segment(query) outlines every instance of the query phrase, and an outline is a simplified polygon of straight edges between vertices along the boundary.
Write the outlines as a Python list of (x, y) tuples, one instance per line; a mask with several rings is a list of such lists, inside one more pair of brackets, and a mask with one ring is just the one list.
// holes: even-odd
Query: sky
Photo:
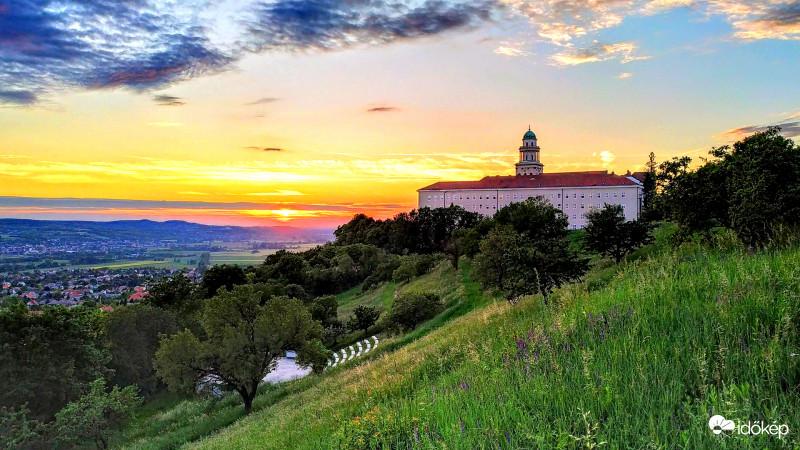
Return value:
[(466, 180), (513, 174), (523, 133), (531, 126), (538, 137), (545, 172), (606, 170), (620, 172), (641, 170), (651, 151), (661, 161), (680, 155), (704, 157), (712, 147), (730, 143), (770, 125), (781, 125), (785, 136), (800, 137), (800, 0), (665, 0), (222, 0), (218, 1), (136, 0), (0, 0), (0, 217), (90, 220), (149, 219), (256, 226), (335, 227), (359, 212), (382, 218), (416, 207), (417, 189), (440, 180)]

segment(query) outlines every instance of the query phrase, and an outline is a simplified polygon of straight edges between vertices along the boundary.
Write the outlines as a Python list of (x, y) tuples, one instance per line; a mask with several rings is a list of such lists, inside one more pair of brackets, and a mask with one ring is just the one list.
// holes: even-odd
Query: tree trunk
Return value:
[(255, 390), (252, 394), (246, 391), (239, 392), (242, 397), (244, 404), (244, 410), (246, 415), (250, 414), (252, 410), (252, 404), (255, 397)]

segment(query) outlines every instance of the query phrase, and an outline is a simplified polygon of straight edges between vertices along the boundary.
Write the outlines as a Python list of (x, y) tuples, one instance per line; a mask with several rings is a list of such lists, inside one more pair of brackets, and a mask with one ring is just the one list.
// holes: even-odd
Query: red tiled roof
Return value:
[(545, 188), (568, 187), (611, 186), (635, 186), (640, 185), (628, 176), (611, 174), (606, 171), (590, 171), (586, 172), (573, 172), (547, 173), (531, 176), (490, 176), (477, 181), (448, 181), (438, 182), (420, 189), (418, 191), (437, 191), (459, 189), (499, 189), (522, 188)]

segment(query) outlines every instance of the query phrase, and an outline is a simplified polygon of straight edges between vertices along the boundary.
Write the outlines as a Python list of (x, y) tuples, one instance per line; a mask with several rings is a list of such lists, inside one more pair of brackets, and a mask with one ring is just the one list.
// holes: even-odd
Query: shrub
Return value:
[(350, 331), (355, 331), (362, 330), (366, 333), (369, 328), (374, 325), (380, 316), (380, 312), (378, 308), (364, 305), (359, 305), (354, 309), (353, 314), (349, 319), (347, 324)]
[(409, 293), (398, 296), (394, 301), (387, 320), (389, 327), (398, 330), (412, 330), (419, 324), (433, 317), (442, 310), (443, 304), (439, 295), (431, 292)]

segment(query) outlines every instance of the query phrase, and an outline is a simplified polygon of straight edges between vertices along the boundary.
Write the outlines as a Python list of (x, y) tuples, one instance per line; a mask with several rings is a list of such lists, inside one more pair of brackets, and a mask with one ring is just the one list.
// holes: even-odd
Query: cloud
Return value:
[(568, 66), (572, 66), (587, 63), (605, 61), (613, 59), (617, 59), (623, 64), (635, 61), (649, 59), (651, 56), (640, 56), (634, 55), (638, 48), (634, 42), (627, 41), (611, 44), (596, 43), (592, 46), (588, 48), (571, 48), (555, 54), (550, 57), (555, 65)]
[(250, 193), (244, 195), (250, 196), (303, 196), (308, 195), (301, 192), (292, 190), (278, 190), (274, 192)]
[(276, 102), (280, 100), (279, 98), (269, 97), (265, 97), (261, 98), (251, 102), (245, 103), (245, 106), (250, 106), (255, 105), (266, 104)]
[(376, 106), (378, 107), (374, 107), (367, 109), (368, 114), (369, 113), (382, 112), (390, 112), (399, 111), (399, 107), (389, 106)]
[(355, 45), (373, 45), (434, 35), (450, 30), (473, 27), (490, 19), (492, 12), (498, 7), (494, 0), (483, 0), (455, 3), (439, 0), (428, 0), (416, 6), (398, 2), (388, 2), (380, 0), (278, 0), (259, 2), (247, 22), (248, 48), (253, 51), (259, 51), (279, 49), (292, 51), (312, 49), (328, 51), (346, 48)]
[(153, 95), (153, 101), (157, 104), (161, 106), (182, 106), (186, 103), (179, 97), (168, 95)]
[[(738, 140), (755, 133), (766, 131), (769, 127), (769, 125), (762, 126), (760, 125), (750, 125), (727, 130), (714, 136), (716, 139), (734, 140)], [(772, 125), (773, 126), (778, 125), (781, 129), (780, 134), (788, 138), (796, 137), (800, 136), (800, 121), (785, 121)]]
[(761, 14), (752, 15), (748, 14), (743, 20), (734, 21), (733, 26), (738, 30), (733, 34), (739, 38), (745, 40), (775, 39), (786, 40), (800, 40), (800, 2), (794, 2), (784, 5), (777, 5), (772, 8), (768, 9)]
[(36, 94), (30, 91), (20, 90), (0, 90), (0, 104), (30, 105), (36, 102), (37, 98)]
[(616, 76), (615, 78), (620, 79), (627, 79), (632, 77), (633, 75), (633, 73), (627, 72), (623, 72)]
[(494, 51), (494, 53), (500, 55), (512, 57), (525, 56), (531, 55), (529, 53), (516, 47), (515, 45), (511, 44), (504, 43), (505, 45), (498, 46)]
[(609, 165), (616, 159), (616, 155), (609, 151), (604, 151), (600, 153), (600, 158), (604, 165)]
[(272, 147), (249, 146), (248, 146), (247, 149), (257, 150), (267, 152), (281, 152), (286, 151), (282, 148)]

